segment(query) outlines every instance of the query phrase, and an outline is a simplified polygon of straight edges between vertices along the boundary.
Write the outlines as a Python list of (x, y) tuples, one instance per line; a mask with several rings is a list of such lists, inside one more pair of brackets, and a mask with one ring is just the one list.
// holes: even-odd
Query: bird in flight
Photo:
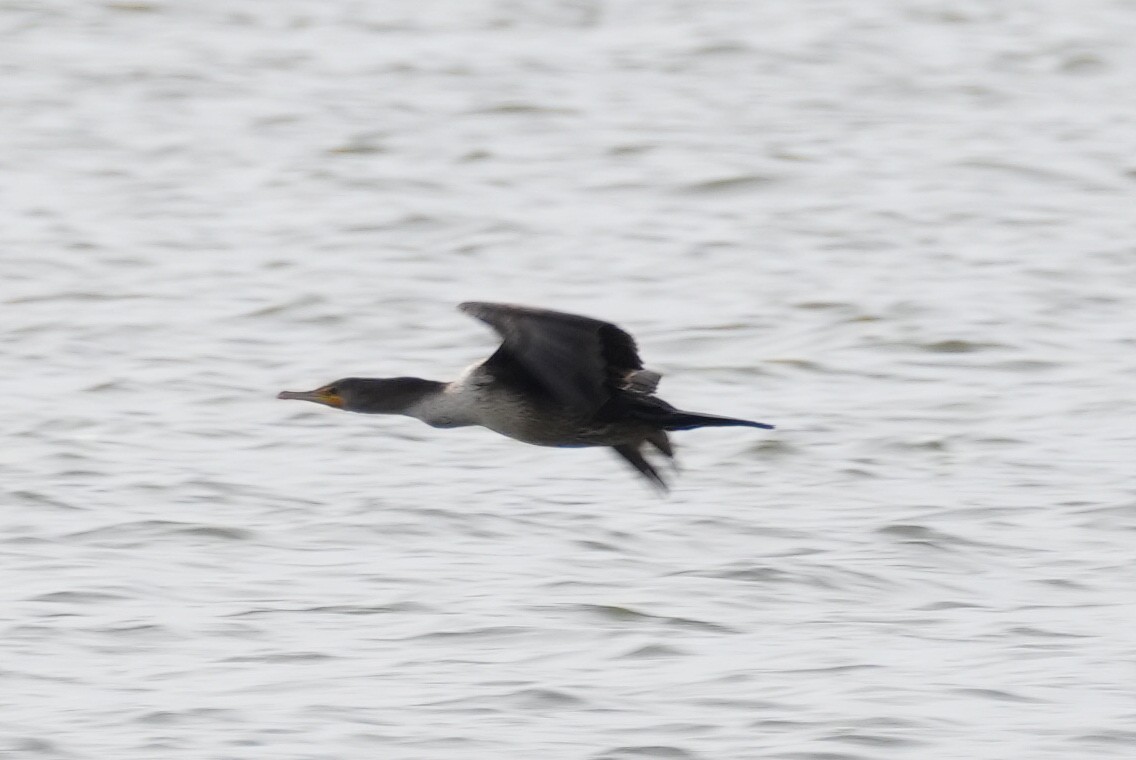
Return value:
[(408, 415), (437, 428), (479, 425), (527, 444), (558, 447), (610, 447), (661, 492), (669, 486), (643, 453), (644, 446), (650, 445), (673, 463), (674, 455), (667, 433), (703, 427), (746, 427), (772, 429), (772, 424), (680, 410), (654, 395), (661, 375), (643, 367), (633, 336), (613, 324), (584, 316), (510, 304), (469, 302), (459, 305), (460, 310), (490, 325), (503, 341), (490, 357), (469, 367), (455, 382), (441, 382), (411, 377), (383, 378), (344, 378), (307, 392), (281, 391), (277, 398), (305, 400), (352, 412)]

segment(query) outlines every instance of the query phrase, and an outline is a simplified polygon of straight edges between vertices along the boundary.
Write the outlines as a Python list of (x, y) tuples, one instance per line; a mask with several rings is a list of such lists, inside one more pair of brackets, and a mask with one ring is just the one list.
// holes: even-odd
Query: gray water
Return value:
[[(1136, 755), (1136, 392), (1136, 45), (1136, 4), (1123, 0), (1068, 3), (712, 1), (169, 2), (38, 2), (0, 4), (0, 421), (0, 754), (5, 758), (221, 759), (488, 758), (884, 760), (1130, 758)], [(450, 377), (494, 348), (492, 333), (452, 308), (463, 299), (518, 301), (608, 318), (633, 331), (672, 404), (774, 422), (778, 430), (700, 430), (676, 436), (683, 468), (662, 500), (606, 451), (531, 448), (476, 429), (437, 431), (407, 419), (353, 415), (273, 397), (349, 375)]]

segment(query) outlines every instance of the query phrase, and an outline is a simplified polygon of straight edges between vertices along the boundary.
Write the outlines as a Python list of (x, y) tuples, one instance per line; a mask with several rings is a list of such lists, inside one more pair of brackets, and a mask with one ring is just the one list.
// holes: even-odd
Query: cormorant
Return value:
[(666, 433), (703, 427), (738, 426), (771, 429), (771, 424), (679, 410), (653, 394), (662, 375), (643, 368), (633, 337), (614, 324), (582, 316), (516, 305), (467, 301), (458, 308), (492, 327), (504, 341), (489, 358), (471, 366), (457, 380), (447, 383), (410, 377), (341, 379), (308, 392), (282, 391), (277, 398), (306, 400), (352, 412), (408, 415), (440, 428), (479, 425), (519, 441), (542, 446), (572, 447), (609, 446), (655, 486), (665, 491), (668, 486), (654, 466), (643, 457), (643, 445), (649, 444), (673, 461), (674, 454)]

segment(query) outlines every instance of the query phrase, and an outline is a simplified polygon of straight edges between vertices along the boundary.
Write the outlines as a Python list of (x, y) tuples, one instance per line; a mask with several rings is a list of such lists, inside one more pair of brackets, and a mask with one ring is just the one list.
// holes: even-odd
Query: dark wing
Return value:
[(613, 447), (617, 454), (630, 464), (655, 487), (662, 493), (668, 492), (669, 486), (655, 467), (646, 460), (641, 451), (639, 445), (620, 445)]
[[(627, 388), (643, 375), (637, 372), (643, 368), (633, 337), (613, 324), (586, 317), (547, 310), (506, 304), (467, 302), (458, 306), (462, 311), (490, 325), (503, 339), (502, 345), (486, 364), (489, 369), (522, 374), (558, 401), (584, 413), (595, 413), (617, 392)], [(648, 373), (644, 380), (658, 382), (655, 373)]]

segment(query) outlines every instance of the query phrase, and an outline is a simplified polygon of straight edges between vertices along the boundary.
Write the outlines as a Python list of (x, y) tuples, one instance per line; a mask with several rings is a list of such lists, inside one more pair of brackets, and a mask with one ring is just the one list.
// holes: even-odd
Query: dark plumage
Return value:
[(278, 398), (309, 400), (349, 411), (402, 414), (415, 417), (437, 427), (481, 425), (512, 438), (537, 445), (556, 446), (609, 446), (659, 489), (668, 488), (658, 471), (643, 457), (642, 446), (648, 443), (668, 458), (674, 459), (667, 432), (712, 426), (741, 426), (770, 429), (765, 423), (678, 410), (653, 394), (661, 375), (643, 368), (633, 337), (615, 325), (587, 317), (516, 305), (468, 302), (458, 308), (490, 325), (502, 337), (502, 345), (487, 359), (471, 367), (457, 381), (446, 383), (410, 378), (377, 379), (346, 378), (309, 392), (282, 392)]

